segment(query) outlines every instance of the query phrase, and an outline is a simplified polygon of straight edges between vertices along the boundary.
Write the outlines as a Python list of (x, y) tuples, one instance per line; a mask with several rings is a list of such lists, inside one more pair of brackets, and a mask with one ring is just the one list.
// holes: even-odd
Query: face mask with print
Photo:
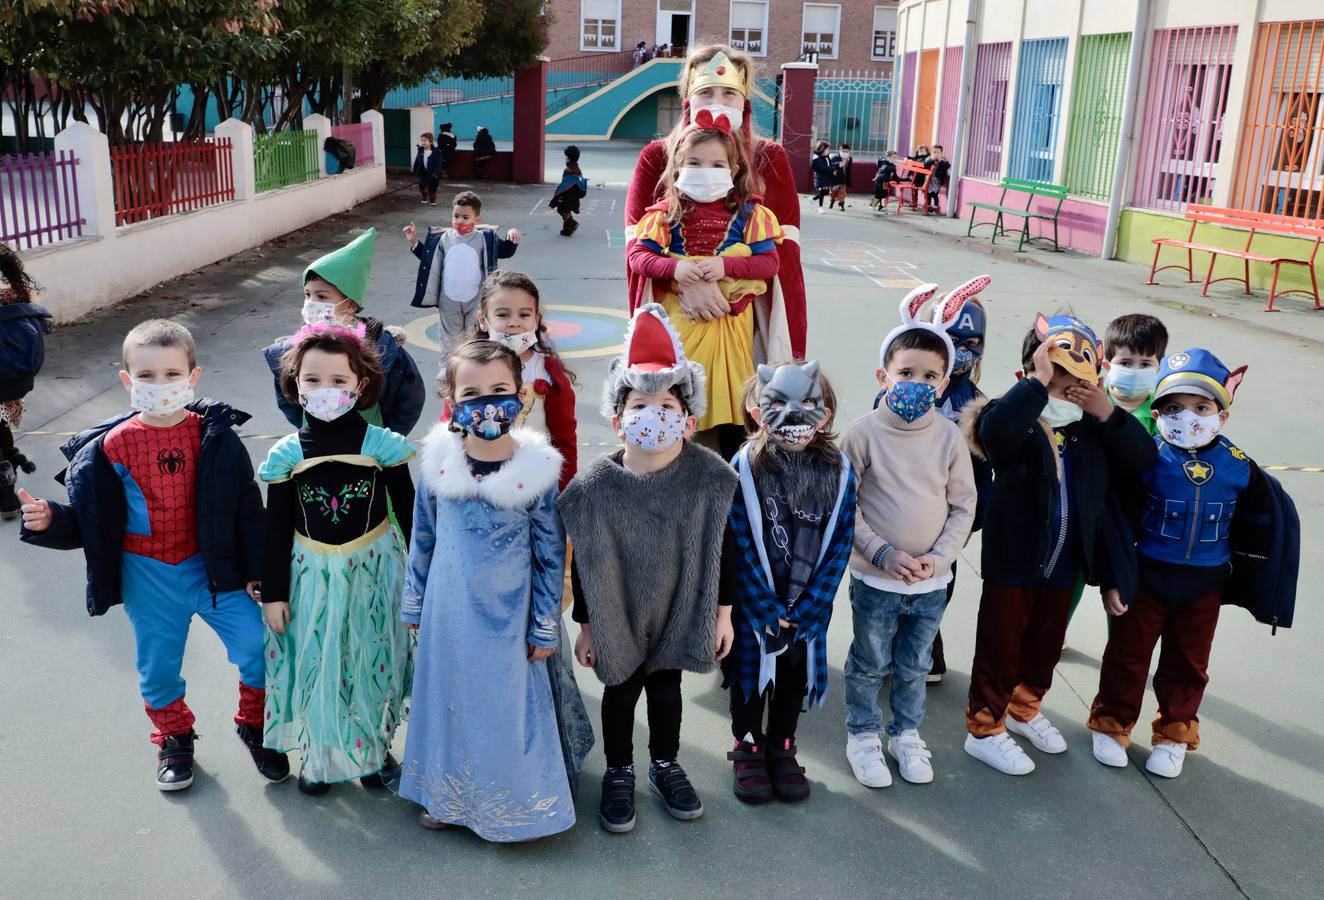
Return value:
[(1130, 399), (1147, 397), (1153, 390), (1157, 382), (1158, 368), (1130, 368), (1119, 366), (1113, 366), (1107, 371), (1106, 384), (1112, 391), (1121, 396)]
[(470, 222), (468, 223), (453, 223), (453, 228), (459, 235), (466, 236), (472, 233), (475, 228), (475, 223)]
[(300, 404), (308, 415), (323, 422), (333, 422), (355, 407), (358, 393), (340, 388), (318, 388), (299, 394)]
[(621, 429), (626, 440), (643, 450), (658, 451), (671, 447), (683, 438), (687, 422), (687, 416), (682, 412), (657, 405), (649, 405), (642, 409), (629, 411), (621, 418)]
[(1160, 434), (1165, 441), (1179, 448), (1189, 450), (1202, 448), (1213, 442), (1219, 434), (1222, 422), (1219, 415), (1201, 416), (1188, 409), (1174, 414), (1161, 414), (1158, 418), (1158, 426)]
[(164, 384), (155, 384), (136, 380), (132, 382), (131, 393), (131, 407), (136, 411), (156, 416), (169, 416), (185, 408), (194, 398), (194, 391), (187, 378), (181, 380)]
[(337, 319), (336, 310), (338, 304), (322, 302), (311, 299), (306, 299), (302, 309), (302, 319), (308, 325), (333, 322)]
[(902, 381), (893, 383), (886, 395), (886, 402), (889, 409), (908, 423), (912, 423), (921, 417), (933, 407), (937, 394), (935, 386), (920, 382)]
[(537, 329), (515, 334), (507, 334), (496, 332), (490, 332), (490, 339), (504, 346), (518, 355), (533, 347), (538, 341)]
[(722, 199), (734, 188), (730, 170), (721, 168), (685, 166), (680, 168), (676, 181), (676, 187), (684, 195), (698, 202), (705, 203)]
[(1081, 407), (1064, 399), (1053, 397), (1049, 397), (1041, 416), (1048, 424), (1052, 428), (1056, 429), (1065, 427), (1082, 419), (1083, 411)]
[(509, 432), (523, 407), (522, 401), (516, 394), (489, 395), (456, 402), (452, 414), (452, 423), (461, 430), (475, 437), (485, 440), (494, 440)]
[(725, 116), (733, 132), (739, 130), (743, 122), (743, 109), (716, 103), (712, 103), (707, 105), (691, 107), (691, 124), (694, 124), (699, 112), (707, 110), (715, 120), (720, 116)]

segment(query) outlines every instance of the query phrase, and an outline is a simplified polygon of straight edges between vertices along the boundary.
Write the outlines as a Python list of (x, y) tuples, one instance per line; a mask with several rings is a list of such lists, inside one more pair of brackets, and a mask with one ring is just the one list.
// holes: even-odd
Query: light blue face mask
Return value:
[(1130, 368), (1113, 365), (1108, 371), (1106, 378), (1107, 386), (1115, 393), (1128, 399), (1133, 399), (1147, 397), (1154, 389), (1157, 383), (1158, 375), (1158, 368)]

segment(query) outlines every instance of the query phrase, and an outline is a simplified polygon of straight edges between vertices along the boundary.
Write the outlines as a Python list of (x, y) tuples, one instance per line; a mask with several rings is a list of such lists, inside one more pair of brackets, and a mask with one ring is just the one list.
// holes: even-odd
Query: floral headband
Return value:
[(351, 337), (363, 344), (366, 337), (366, 326), (362, 323), (358, 323), (351, 327), (329, 322), (318, 322), (306, 325), (295, 332), (291, 339), (292, 346), (296, 346), (313, 337), (323, 335), (330, 335), (336, 337)]

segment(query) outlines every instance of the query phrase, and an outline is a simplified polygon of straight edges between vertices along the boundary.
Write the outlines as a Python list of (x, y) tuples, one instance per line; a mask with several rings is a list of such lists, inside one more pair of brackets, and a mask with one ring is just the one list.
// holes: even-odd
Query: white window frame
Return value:
[(733, 11), (735, 2), (748, 2), (761, 3), (763, 7), (763, 23), (761, 31), (761, 50), (756, 52), (748, 49), (743, 50), (746, 54), (755, 57), (766, 57), (768, 53), (769, 35), (769, 0), (731, 0), (728, 9), (728, 39), (732, 46), (739, 50), (735, 43)]
[[(601, 46), (588, 46), (585, 42), (585, 29), (584, 0), (580, 0), (579, 18), (578, 19), (579, 45), (581, 52), (617, 52), (621, 50), (622, 30), (622, 5), (621, 0), (616, 0), (615, 29), (615, 41), (614, 46), (607, 47)], [(597, 33), (601, 39), (601, 28)]]
[[(877, 36), (881, 33), (873, 25), (873, 21), (871, 21), (870, 52), (870, 57), (871, 61), (895, 62), (896, 56), (895, 51), (897, 32), (895, 28), (892, 32), (894, 53), (892, 57), (880, 56), (873, 53), (877, 43)], [(892, 9), (895, 14), (898, 7), (894, 4), (875, 4), (873, 8), (874, 10), (874, 20), (876, 20), (878, 10), (883, 9)]]
[(826, 60), (838, 60), (841, 47), (841, 3), (829, 3), (805, 2), (802, 7), (802, 19), (801, 36), (799, 43), (802, 49), (806, 43), (804, 39), (806, 32), (806, 19), (809, 6), (835, 8), (835, 20), (832, 45), (832, 53), (830, 54), (819, 51), (818, 58)]

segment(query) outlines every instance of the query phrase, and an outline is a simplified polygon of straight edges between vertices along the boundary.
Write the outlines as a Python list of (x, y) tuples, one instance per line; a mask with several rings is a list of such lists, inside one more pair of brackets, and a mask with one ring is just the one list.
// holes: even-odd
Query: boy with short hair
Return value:
[(420, 136), (420, 142), (418, 146), (411, 173), (417, 177), (422, 203), (435, 206), (438, 186), (443, 170), (443, 156), (439, 149), (434, 149), (432, 132), (423, 132)]
[(887, 752), (896, 760), (901, 777), (914, 784), (932, 782), (931, 755), (918, 732), (925, 711), (925, 680), (931, 668), (931, 648), (945, 608), (952, 567), (973, 526), (977, 496), (970, 455), (958, 426), (937, 413), (934, 405), (954, 369), (955, 349), (943, 327), (914, 318), (937, 287), (924, 284), (901, 302), (902, 324), (890, 332), (881, 345), (876, 379), (886, 392), (877, 409), (853, 423), (842, 445), (859, 478), (850, 586), (854, 636), (845, 666), (847, 756), (856, 779), (870, 787), (887, 787), (892, 781), (883, 753), (882, 717), (876, 700), (884, 679), (891, 675)]
[(1157, 382), (1160, 363), (1166, 353), (1168, 334), (1162, 322), (1155, 317), (1143, 314), (1127, 314), (1112, 320), (1106, 330), (1104, 340), (1104, 358), (1105, 382), (1110, 400), (1134, 415), (1152, 437), (1158, 433), (1151, 406), (1154, 388)]
[(561, 180), (548, 207), (561, 216), (563, 224), (560, 234), (567, 237), (573, 234), (580, 225), (574, 218), (574, 214), (580, 212), (580, 200), (586, 195), (588, 183), (579, 165), (580, 151), (576, 145), (569, 145), (564, 150), (565, 164)]
[[(1225, 594), (1238, 535), (1233, 519), (1249, 505), (1258, 512), (1270, 503), (1261, 497), (1275, 490), (1290, 509), (1291, 500), (1241, 450), (1220, 434), (1246, 366), (1231, 371), (1210, 351), (1195, 347), (1164, 359), (1152, 401), (1158, 420), (1157, 461), (1143, 473), (1139, 483), (1145, 494), (1139, 532), (1139, 590), (1129, 607), (1116, 597), (1104, 604), (1113, 619), (1101, 666), (1099, 687), (1087, 725), (1093, 732), (1094, 758), (1106, 765), (1125, 768), (1130, 735), (1141, 710), (1154, 645), (1163, 640), (1154, 681), (1159, 713), (1152, 723), (1152, 750), (1145, 767), (1151, 773), (1172, 779), (1181, 773), (1186, 752), (1200, 745), (1198, 711), (1208, 679), (1208, 663), (1221, 604), (1241, 601)], [(1299, 538), (1289, 527), (1274, 529), (1272, 516), (1258, 516), (1254, 527), (1274, 545), (1299, 547)], [(1290, 624), (1290, 610), (1281, 610), (1274, 597), (1272, 624)], [(1243, 555), (1237, 563), (1238, 574), (1255, 566)], [(1281, 590), (1285, 579), (1274, 579), (1273, 589)]]
[(1043, 753), (1065, 752), (1066, 741), (1039, 709), (1062, 651), (1072, 594), (1079, 579), (1101, 586), (1111, 603), (1120, 595), (1108, 560), (1101, 551), (1112, 473), (1137, 476), (1154, 463), (1156, 452), (1151, 438), (1133, 416), (1112, 404), (1098, 382), (1100, 348), (1092, 330), (1071, 315), (1040, 316), (1022, 344), (1023, 377), (999, 399), (968, 404), (963, 419), (974, 453), (992, 463), (994, 479), (983, 516), (982, 563), (983, 584), (966, 718), (965, 752), (1005, 774), (1024, 775), (1034, 770), (1034, 763), (1007, 733), (1008, 729), (1025, 737)]
[(941, 190), (947, 188), (950, 180), (950, 171), (951, 165), (941, 144), (934, 144), (927, 163), (931, 168), (931, 172), (925, 183), (926, 199), (926, 213), (940, 211), (939, 201)]
[(258, 603), (264, 552), (264, 510), (248, 454), (233, 428), (250, 417), (218, 401), (192, 399), (201, 373), (192, 336), (183, 326), (168, 320), (148, 320), (131, 329), (124, 342), (121, 378), (134, 410), (79, 434), (61, 448), (70, 463), (64, 474), (69, 504), (34, 499), (24, 491), (22, 541), (55, 549), (83, 549), (87, 564), (87, 609), (95, 617), (122, 602), (134, 631), (141, 690), (147, 715), (156, 728), (150, 739), (160, 747), (156, 785), (163, 791), (183, 790), (193, 783), (194, 716), (185, 701), (181, 668), (191, 620), (197, 614), (217, 633), (240, 672), (237, 731), (260, 774), (276, 783), (290, 774), (286, 755), (262, 747), (265, 680), (263, 652), (264, 626)]
[(730, 650), (733, 637), (730, 597), (718, 599), (721, 562), (737, 475), (718, 455), (690, 440), (706, 406), (703, 366), (689, 361), (663, 307), (650, 303), (637, 310), (627, 333), (623, 355), (612, 362), (604, 385), (602, 411), (624, 442), (624, 450), (600, 458), (567, 486), (556, 506), (575, 550), (572, 564), (573, 618), (582, 625), (574, 655), (603, 681), (602, 728), (607, 768), (603, 780), (599, 822), (610, 833), (628, 833), (635, 825), (635, 781), (632, 737), (635, 707), (641, 693), (648, 694), (650, 785), (672, 817), (687, 821), (703, 815), (703, 805), (677, 760), (680, 739), (682, 670), (708, 673)]
[(429, 228), (427, 235), (420, 242), (414, 222), (404, 227), (403, 232), (419, 262), (415, 293), (410, 305), (419, 308), (437, 307), (440, 321), (440, 342), (444, 350), (473, 328), (479, 307), (482, 281), (498, 266), (498, 260), (513, 257), (522, 236), (517, 229), (509, 229), (501, 239), (494, 227), (481, 222), (482, 201), (476, 193), (464, 190), (454, 199), (451, 228)]

